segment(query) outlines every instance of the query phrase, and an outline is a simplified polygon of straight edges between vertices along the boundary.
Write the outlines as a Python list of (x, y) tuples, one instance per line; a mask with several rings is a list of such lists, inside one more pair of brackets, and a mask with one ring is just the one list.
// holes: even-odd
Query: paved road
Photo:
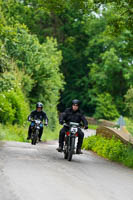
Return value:
[(69, 161), (63, 159), (63, 154), (56, 152), (57, 142), (41, 143), (35, 146), (28, 143), (9, 142), (1, 143), (0, 141), (0, 200), (45, 200), (43, 199), (52, 200), (133, 200), (133, 170), (127, 168), (118, 164), (108, 161), (99, 157), (93, 153), (85, 151), (83, 155), (76, 155), (73, 157), (73, 161), (69, 162)]
[(84, 130), (86, 129), (82, 129), (82, 130), (84, 133), (84, 137), (86, 137), (96, 135), (96, 130), (90, 129)]

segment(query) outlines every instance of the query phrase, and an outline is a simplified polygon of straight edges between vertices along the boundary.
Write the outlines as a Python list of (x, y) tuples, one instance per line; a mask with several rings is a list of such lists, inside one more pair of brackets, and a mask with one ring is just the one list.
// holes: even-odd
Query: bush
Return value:
[(15, 120), (14, 118), (13, 123), (17, 123), (22, 125), (25, 121), (26, 120), (28, 115), (29, 115), (29, 110), (28, 103), (27, 103), (25, 98), (21, 90), (22, 89), (17, 88), (19, 89), (16, 89), (16, 91), (13, 91), (13, 90), (7, 93), (6, 96), (8, 100), (12, 105), (12, 107), (15, 111)]
[(17, 88), (16, 90), (11, 90), (7, 92), (1, 93), (0, 94), (0, 122), (5, 124), (8, 123), (13, 124), (17, 123), (22, 125), (25, 121), (26, 120), (29, 113), (29, 109), (28, 104), (26, 101), (24, 96), (21, 90), (22, 89)]
[(90, 136), (92, 137), (85, 138), (83, 144), (82, 148), (86, 149), (87, 150), (89, 149), (95, 152), (99, 155), (105, 157), (103, 158), (108, 158), (110, 160), (120, 162), (129, 167), (132, 167), (133, 169), (133, 149), (131, 145), (130, 144), (128, 145), (123, 144), (122, 142), (114, 137), (111, 138), (113, 139), (108, 139), (104, 137), (100, 136)]
[(133, 119), (124, 117), (124, 119), (126, 123), (126, 127), (129, 132), (129, 133), (133, 135)]
[(12, 141), (16, 141), (25, 142), (27, 141), (26, 137), (27, 138), (28, 127), (22, 126), (20, 127), (19, 125), (15, 124), (16, 125), (6, 124), (6, 126), (1, 124), (0, 125), (0, 140)]
[[(13, 125), (9, 124), (4, 125), (0, 124), (0, 140), (13, 141), (26, 142), (30, 142), (27, 139), (28, 131), (28, 127), (30, 123), (26, 123), (26, 124), (22, 126), (16, 125), (18, 124)], [(42, 136), (42, 140), (45, 141), (50, 140), (54, 140), (58, 138), (59, 134), (60, 125), (58, 123), (58, 126), (56, 126), (56, 130), (55, 128), (53, 132), (49, 127), (44, 127), (43, 135)]]
[(12, 123), (14, 121), (15, 117), (15, 109), (12, 108), (12, 105), (8, 100), (5, 95), (6, 94), (2, 94), (1, 92), (0, 97), (0, 121), (1, 123), (5, 123), (7, 122)]

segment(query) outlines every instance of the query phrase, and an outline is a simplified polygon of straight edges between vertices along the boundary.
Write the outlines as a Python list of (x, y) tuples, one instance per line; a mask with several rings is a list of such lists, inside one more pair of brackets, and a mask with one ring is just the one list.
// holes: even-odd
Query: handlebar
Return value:
[(68, 123), (63, 123), (63, 126), (65, 126), (69, 127), (73, 125), (78, 126), (76, 127), (80, 127), (82, 126), (78, 123), (72, 122)]
[(43, 121), (39, 120), (29, 120), (32, 122), (40, 121), (40, 124), (44, 124), (42, 125), (47, 126), (49, 125), (47, 123), (43, 123)]
[(63, 123), (63, 126), (70, 127), (71, 125), (71, 123), (72, 123), (76, 125), (77, 125), (78, 128), (81, 128), (86, 129), (85, 126), (84, 127), (81, 123), (70, 122), (70, 123)]

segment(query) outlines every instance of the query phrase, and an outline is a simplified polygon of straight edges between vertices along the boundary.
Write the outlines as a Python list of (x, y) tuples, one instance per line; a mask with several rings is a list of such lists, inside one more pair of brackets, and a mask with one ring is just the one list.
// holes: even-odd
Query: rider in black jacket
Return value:
[[(44, 105), (40, 102), (39, 101), (36, 105), (36, 110), (32, 111), (28, 117), (28, 121), (36, 120), (38, 119), (42, 121), (42, 123), (44, 119), (45, 123), (46, 127), (48, 124), (48, 118), (45, 112), (43, 110), (42, 112), (43, 106)], [(32, 127), (34, 126), (34, 122), (31, 122), (30, 126), (29, 127), (27, 140), (28, 138), (28, 140), (31, 139)], [(43, 124), (40, 124), (39, 135), (39, 141), (41, 141), (41, 139), (43, 131)]]
[[(66, 123), (73, 122), (80, 123), (82, 122), (84, 126), (85, 129), (88, 129), (88, 123), (82, 112), (79, 108), (79, 100), (76, 99), (72, 101), (72, 106), (71, 108), (67, 108), (64, 113), (61, 114), (59, 120), (60, 124), (64, 125), (63, 124), (64, 122)], [(60, 152), (62, 152), (63, 148), (63, 144), (65, 135), (65, 132), (68, 131), (68, 127), (64, 126), (60, 131), (59, 138), (59, 147), (56, 149)], [(81, 148), (84, 136), (84, 134), (79, 127), (78, 134), (78, 141), (76, 153), (79, 154), (83, 153), (81, 152)]]

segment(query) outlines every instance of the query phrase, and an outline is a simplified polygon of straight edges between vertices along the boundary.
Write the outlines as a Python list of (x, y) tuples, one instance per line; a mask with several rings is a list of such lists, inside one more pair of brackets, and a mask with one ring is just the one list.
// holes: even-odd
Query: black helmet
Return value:
[(80, 103), (81, 102), (77, 99), (73, 99), (75, 100), (72, 100), (72, 105), (75, 104), (79, 105)]
[(36, 107), (37, 108), (43, 108), (43, 104), (41, 102), (37, 102)]

